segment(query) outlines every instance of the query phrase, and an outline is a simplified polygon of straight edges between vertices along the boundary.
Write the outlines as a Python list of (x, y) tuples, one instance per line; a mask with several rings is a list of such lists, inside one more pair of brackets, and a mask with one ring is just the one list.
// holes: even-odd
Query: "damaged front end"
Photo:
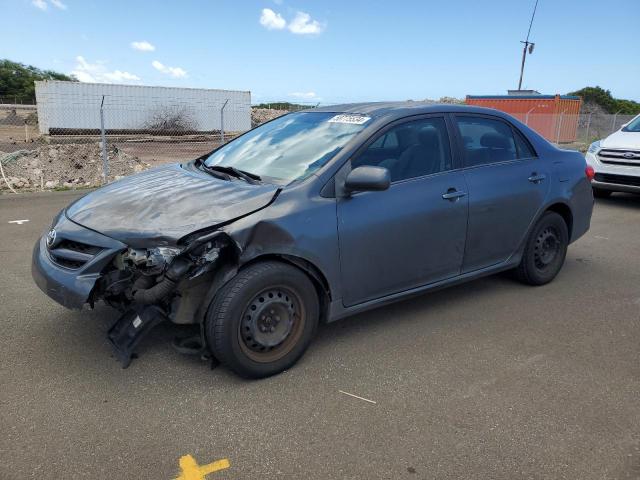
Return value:
[[(238, 253), (233, 241), (224, 232), (215, 232), (193, 239), (183, 247), (128, 248), (115, 256), (96, 283), (89, 300), (92, 306), (96, 301), (101, 300), (124, 313), (109, 331), (109, 339), (115, 350), (117, 357), (125, 367), (129, 365), (134, 349), (142, 337), (158, 324), (166, 320), (179, 324), (198, 323), (197, 316), (219, 266), (224, 263), (233, 263)], [(191, 348), (196, 353), (205, 351), (204, 337), (201, 333)]]

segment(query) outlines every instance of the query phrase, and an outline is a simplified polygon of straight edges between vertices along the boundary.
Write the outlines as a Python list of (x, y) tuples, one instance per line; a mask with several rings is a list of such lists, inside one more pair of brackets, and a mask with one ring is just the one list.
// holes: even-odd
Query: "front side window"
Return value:
[(504, 122), (483, 117), (467, 116), (456, 116), (457, 123), (464, 146), (465, 166), (475, 166), (518, 159), (518, 156), (512, 128)]
[(417, 120), (400, 124), (388, 130), (375, 140), (356, 158), (352, 160), (352, 168), (364, 165), (381, 166), (389, 169), (391, 174), (391, 180), (396, 181), (433, 174), (452, 169), (452, 160), (448, 136), (445, 122), (442, 117)]
[(308, 177), (328, 162), (343, 148), (346, 143), (368, 125), (369, 117), (357, 115), (347, 115), (325, 112), (300, 112), (286, 115), (263, 125), (228, 143), (211, 154), (205, 161), (206, 166), (224, 166), (231, 167), (258, 175), (265, 180), (283, 184)]

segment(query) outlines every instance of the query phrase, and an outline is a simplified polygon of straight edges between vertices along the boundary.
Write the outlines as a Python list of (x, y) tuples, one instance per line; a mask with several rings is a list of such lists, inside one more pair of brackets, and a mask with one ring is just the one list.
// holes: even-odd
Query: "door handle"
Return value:
[(442, 195), (442, 198), (446, 200), (455, 201), (460, 198), (466, 196), (466, 192), (464, 192), (458, 191), (453, 188), (449, 188), (447, 192)]
[(546, 175), (542, 174), (538, 174), (534, 172), (531, 175), (528, 179), (529, 182), (536, 183), (536, 184), (542, 182), (545, 178), (546, 180)]

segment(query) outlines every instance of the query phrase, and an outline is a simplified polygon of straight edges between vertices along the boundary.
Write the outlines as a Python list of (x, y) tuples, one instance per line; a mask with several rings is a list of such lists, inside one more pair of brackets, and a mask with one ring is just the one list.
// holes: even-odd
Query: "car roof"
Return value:
[(496, 115), (502, 117), (506, 115), (497, 110), (488, 108), (456, 104), (445, 104), (430, 102), (408, 101), (402, 102), (375, 102), (343, 104), (326, 106), (304, 110), (306, 112), (329, 112), (355, 114), (360, 114), (372, 117), (382, 117), (401, 118), (413, 115), (432, 113), (480, 113)]

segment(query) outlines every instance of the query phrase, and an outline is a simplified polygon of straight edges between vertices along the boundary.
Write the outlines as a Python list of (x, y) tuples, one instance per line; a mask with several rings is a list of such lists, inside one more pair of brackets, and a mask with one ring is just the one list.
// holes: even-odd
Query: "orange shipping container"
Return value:
[(579, 115), (582, 101), (580, 97), (564, 95), (537, 95), (479, 96), (467, 95), (465, 104), (497, 109), (514, 116), (551, 142), (558, 143), (570, 143), (576, 140)]

